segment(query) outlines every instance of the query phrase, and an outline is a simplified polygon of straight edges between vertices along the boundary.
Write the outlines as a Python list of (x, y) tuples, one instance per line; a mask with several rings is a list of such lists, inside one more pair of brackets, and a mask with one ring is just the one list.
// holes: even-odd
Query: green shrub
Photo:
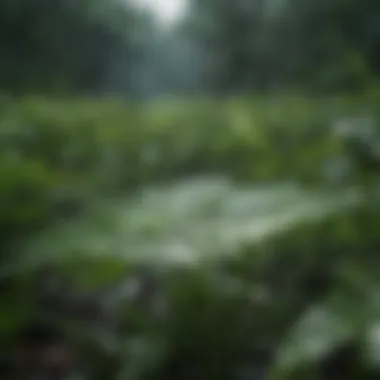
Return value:
[[(43, 318), (57, 324), (84, 358), (91, 379), (197, 379), (274, 378), (327, 378), (335, 371), (331, 364), (342, 348), (351, 344), (360, 352), (358, 358), (346, 355), (343, 359), (353, 362), (362, 377), (369, 378), (378, 363), (376, 343), (367, 336), (378, 322), (376, 301), (380, 218), (372, 173), (344, 143), (332, 135), (333, 124), (342, 115), (357, 116), (365, 103), (377, 119), (376, 96), (372, 94), (364, 99), (305, 99), (290, 96), (270, 99), (244, 99), (222, 103), (209, 101), (141, 108), (118, 102), (28, 98), (6, 103), (0, 116), (0, 198), (1, 206), (0, 225), (2, 258), (12, 259), (1, 262), (0, 329), (2, 348), (11, 352), (16, 344), (16, 335), (26, 322)], [(327, 205), (334, 211), (318, 218), (300, 217), (287, 230), (278, 228), (264, 242), (237, 244), (233, 258), (220, 258), (217, 262), (186, 268), (174, 265), (158, 275), (160, 287), (170, 308), (161, 317), (137, 304), (125, 302), (117, 313), (119, 325), (115, 333), (108, 322), (100, 327), (93, 321), (79, 321), (57, 311), (36, 284), (48, 264), (74, 282), (74, 293), (92, 292), (103, 300), (102, 291), (135, 271), (134, 265), (119, 254), (120, 246), (132, 254), (138, 245), (130, 235), (119, 241), (118, 228), (99, 207), (109, 198), (139, 194), (139, 190), (193, 176), (222, 174), (232, 179), (231, 193), (248, 183), (260, 187), (291, 180), (315, 191), (333, 192), (336, 198)], [(190, 230), (200, 221), (191, 212), (186, 216), (189, 220), (174, 219), (165, 227), (170, 211), (161, 203), (154, 220), (147, 219), (140, 237), (146, 243), (163, 241), (169, 230), (181, 225)], [(81, 238), (91, 226), (97, 231), (109, 230), (115, 242), (98, 251), (95, 243), (89, 248), (80, 245)], [(352, 160), (350, 178), (329, 182), (324, 169), (336, 158)], [(360, 200), (347, 208), (338, 203), (352, 184)], [(206, 215), (212, 215), (225, 200), (209, 204), (193, 203)], [(260, 213), (280, 212), (287, 201), (285, 196), (282, 201), (264, 208)], [(86, 228), (74, 219), (87, 214)], [(128, 203), (130, 218), (137, 218), (132, 205)], [(56, 223), (61, 233), (48, 235)], [(72, 217), (62, 226), (58, 224), (67, 216)], [(358, 373), (345, 374), (340, 374), (355, 379)], [(326, 209), (326, 204), (321, 201), (320, 210)], [(42, 244), (33, 245), (41, 237)]]

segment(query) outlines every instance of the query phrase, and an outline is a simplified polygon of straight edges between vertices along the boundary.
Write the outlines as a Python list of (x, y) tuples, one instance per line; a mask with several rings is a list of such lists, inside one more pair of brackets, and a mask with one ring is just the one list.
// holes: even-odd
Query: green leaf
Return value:
[(324, 306), (316, 306), (308, 310), (305, 314), (296, 324), (290, 332), (290, 336), (285, 341), (279, 350), (274, 372), (276, 374), (287, 374), (300, 369), (314, 364), (328, 355), (337, 347), (351, 337), (353, 333), (352, 325), (347, 322), (344, 316), (338, 314), (329, 308)]

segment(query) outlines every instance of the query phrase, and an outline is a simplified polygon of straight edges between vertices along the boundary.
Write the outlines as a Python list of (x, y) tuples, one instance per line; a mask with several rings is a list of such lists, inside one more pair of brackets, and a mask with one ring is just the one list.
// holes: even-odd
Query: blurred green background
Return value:
[(380, 90), (377, 82), (380, 69), (380, 3), (370, 0), (243, 0), (190, 0), (182, 14), (170, 22), (151, 9), (133, 1), (3, 0), (0, 5), (0, 370), (3, 379), (76, 380), (198, 380), (375, 379), (380, 375), (380, 215), (378, 174), (380, 167)]

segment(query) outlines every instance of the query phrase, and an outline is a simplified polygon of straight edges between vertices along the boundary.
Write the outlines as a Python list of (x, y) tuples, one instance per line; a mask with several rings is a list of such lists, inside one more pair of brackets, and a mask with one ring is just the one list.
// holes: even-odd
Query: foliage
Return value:
[[(11, 354), (21, 346), (16, 338), (26, 323), (37, 320), (56, 324), (80, 360), (81, 367), (69, 366), (91, 379), (173, 379), (298, 378), (333, 378), (336, 371), (348, 378), (375, 376), (378, 363), (376, 332), (378, 321), (377, 292), (379, 208), (374, 178), (374, 167), (366, 164), (360, 143), (368, 141), (360, 136), (351, 144), (350, 136), (338, 138), (333, 132), (342, 122), (341, 115), (350, 115), (343, 127), (358, 128), (363, 125), (363, 103), (374, 118), (369, 141), (374, 144), (378, 119), (375, 95), (361, 99), (303, 99), (291, 95), (275, 99), (243, 99), (223, 103), (207, 100), (186, 104), (161, 104), (157, 107), (139, 106), (116, 101), (54, 100), (27, 98), (3, 103), (1, 116), (0, 199), (2, 206), (1, 225), (1, 306), (0, 331), (2, 348)], [(277, 195), (259, 208), (252, 207), (252, 215), (280, 215), (291, 199), (299, 198), (299, 209), (306, 210), (302, 198), (313, 199), (318, 218), (304, 212), (297, 214), (290, 226), (275, 228), (262, 240), (237, 238), (228, 255), (220, 255), (218, 260), (208, 260), (203, 245), (196, 246), (205, 259), (194, 265), (178, 263), (168, 266), (152, 260), (151, 268), (145, 269), (131, 259), (138, 244), (132, 239), (134, 230), (159, 255), (159, 241), (175, 237), (176, 231), (189, 233), (182, 240), (190, 239), (193, 229), (207, 233), (212, 217), (223, 226), (234, 223), (243, 213), (235, 204), (252, 191), (248, 184), (257, 186), (267, 193), (270, 186), (278, 188)], [(179, 188), (160, 188), (163, 182), (170, 185), (183, 177), (217, 175), (230, 177), (229, 184), (215, 187), (209, 200), (194, 198), (182, 213), (174, 207)], [(148, 305), (128, 295), (122, 281), (146, 270), (153, 271), (157, 282)], [(133, 194), (122, 221), (109, 214), (109, 198)], [(326, 175), (326, 163), (348, 158), (350, 171), (342, 178), (339, 171)], [(105, 306), (106, 316), (86, 306), (86, 293)], [(286, 187), (277, 186), (282, 180), (294, 180), (300, 189), (288, 198)], [(50, 266), (62, 276), (62, 283), (45, 275)], [(111, 242), (102, 249), (101, 232), (106, 230)], [(338, 367), (341, 360), (352, 363), (352, 373), (344, 373), (348, 366)], [(92, 244), (81, 244), (81, 239), (89, 229)], [(355, 201), (339, 203), (346, 195)], [(149, 201), (139, 198), (143, 188)], [(127, 237), (121, 223), (129, 223)], [(157, 212), (148, 216), (143, 207)], [(216, 243), (215, 236), (210, 233), (209, 242)], [(16, 358), (3, 357), (8, 364)]]

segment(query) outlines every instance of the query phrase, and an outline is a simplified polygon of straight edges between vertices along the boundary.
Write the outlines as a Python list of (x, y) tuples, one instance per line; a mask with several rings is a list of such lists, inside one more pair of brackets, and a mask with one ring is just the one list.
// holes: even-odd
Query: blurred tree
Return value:
[[(285, 81), (313, 89), (324, 90), (348, 90), (355, 89), (366, 83), (369, 76), (369, 58), (356, 42), (356, 32), (347, 27), (350, 18), (359, 17), (356, 13), (357, 6), (350, 0), (317, 1), (303, 2), (299, 0), (287, 0), (283, 6), (283, 11), (278, 14), (277, 26), (277, 44), (284, 59), (280, 62), (285, 66)], [(361, 15), (364, 19), (366, 19), (366, 15)]]
[(212, 89), (218, 92), (227, 92), (252, 88), (259, 77), (257, 70), (261, 58), (258, 54), (257, 46), (263, 11), (264, 1), (260, 0), (253, 1), (243, 0), (235, 1), (225, 0), (221, 1), (211, 0), (200, 1), (195, 0), (190, 8), (190, 14), (187, 20), (187, 27), (194, 38), (198, 40), (204, 52), (208, 63), (205, 68), (206, 84)]
[(116, 60), (123, 56), (124, 72), (128, 71), (128, 65), (132, 65), (140, 44), (139, 33), (144, 27), (136, 9), (126, 3), (89, 0), (79, 2), (66, 0), (3, 0), (0, 5), (0, 48), (1, 54), (0, 71), (1, 85), (0, 89), (14, 93), (29, 91), (66, 91), (70, 90), (91, 91), (98, 91), (107, 87)]
[(199, 42), (208, 60), (208, 66), (204, 69), (208, 87), (219, 92), (268, 89), (282, 87), (300, 87), (316, 90), (356, 90), (367, 84), (371, 75), (378, 72), (380, 68), (380, 55), (378, 17), (380, 13), (380, 6), (372, 0), (359, 1), (355, 0), (323, 0), (319, 1), (285, 0), (242, 0), (236, 1), (194, 0), (187, 21), (187, 28)]

